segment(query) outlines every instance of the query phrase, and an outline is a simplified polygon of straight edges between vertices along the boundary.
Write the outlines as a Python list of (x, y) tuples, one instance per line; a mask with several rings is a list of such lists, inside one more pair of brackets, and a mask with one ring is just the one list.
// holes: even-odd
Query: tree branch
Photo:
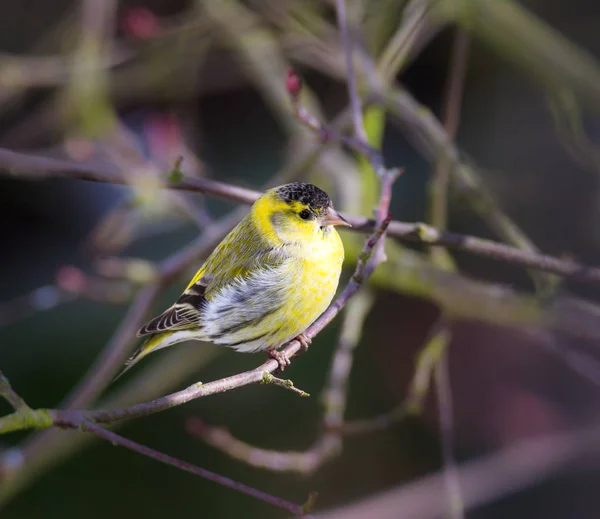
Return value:
[(373, 302), (373, 296), (367, 291), (362, 291), (350, 301), (345, 310), (341, 334), (330, 367), (327, 384), (322, 397), (324, 408), (322, 424), (323, 430), (312, 446), (304, 451), (278, 451), (256, 447), (234, 437), (227, 429), (206, 424), (201, 420), (194, 417), (187, 420), (186, 428), (189, 433), (234, 458), (256, 467), (279, 472), (294, 472), (302, 474), (310, 474), (340, 452), (342, 447), (342, 432), (348, 389), (347, 385), (353, 362), (353, 353), (361, 337), (363, 325)]
[(29, 407), (23, 399), (13, 390), (11, 385), (9, 381), (0, 369), (0, 397), (4, 398), (13, 408), (16, 411), (25, 410), (29, 410)]
[[(496, 261), (555, 274), (582, 283), (600, 284), (600, 269), (575, 262), (529, 251), (477, 237), (442, 231), (423, 223), (415, 223), (391, 221), (386, 235), (406, 241), (431, 246), (438, 245), (453, 249), (460, 250)], [(104, 165), (84, 164), (71, 161), (20, 153), (0, 148), (0, 169), (22, 177), (44, 178), (51, 177), (71, 178), (99, 182), (128, 185), (127, 179), (122, 177), (118, 170)], [(252, 204), (261, 194), (257, 191), (207, 179), (183, 179), (177, 183), (165, 182), (164, 188), (202, 193), (226, 200)], [(373, 219), (357, 216), (343, 215), (353, 226), (350, 230), (362, 232), (372, 232), (376, 223)]]
[(285, 510), (296, 516), (306, 516), (304, 507), (287, 501), (281, 498), (276, 497), (246, 485), (202, 468), (182, 460), (173, 457), (150, 448), (128, 439), (86, 420), (82, 425), (82, 430), (91, 432), (97, 436), (109, 441), (116, 446), (121, 446), (138, 453), (158, 461), (217, 483), (224, 486), (245, 494), (274, 506)]
[[(69, 428), (76, 428), (87, 421), (106, 424), (149, 415), (180, 405), (195, 399), (261, 382), (265, 372), (272, 373), (278, 369), (278, 363), (270, 358), (258, 368), (205, 384), (197, 383), (183, 390), (146, 403), (137, 404), (127, 408), (112, 410), (86, 411), (66, 409), (49, 410), (45, 409), (20, 411), (4, 417), (0, 418), (0, 433), (32, 428), (46, 428), (52, 425)], [(342, 293), (318, 320), (305, 331), (306, 335), (313, 338), (336, 316), (346, 303), (358, 290), (364, 281), (368, 262), (374, 248), (382, 236), (389, 223), (388, 217), (366, 241), (358, 260), (355, 272)], [(289, 358), (293, 357), (300, 349), (300, 343), (295, 339), (281, 351)], [(392, 177), (387, 182), (394, 182)]]
[[(585, 456), (588, 464), (591, 456), (597, 457), (600, 453), (600, 425), (595, 424), (584, 429), (525, 440), (494, 453), (466, 463), (458, 467), (465, 508), (469, 510), (523, 490), (550, 478)], [(413, 519), (428, 519), (442, 517), (449, 511), (443, 490), (444, 474), (440, 472), (423, 477), (417, 480), (348, 505), (320, 513), (316, 517), (324, 519), (360, 519), (372, 516), (374, 510), (378, 511), (377, 519), (398, 519), (398, 510), (402, 510), (403, 516)]]

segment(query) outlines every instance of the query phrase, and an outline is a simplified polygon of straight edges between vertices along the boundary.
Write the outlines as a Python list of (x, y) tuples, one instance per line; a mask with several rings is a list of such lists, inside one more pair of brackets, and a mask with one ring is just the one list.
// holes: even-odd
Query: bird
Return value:
[(329, 306), (336, 292), (344, 258), (344, 246), (334, 226), (352, 226), (335, 210), (328, 194), (313, 184), (295, 182), (269, 189), (256, 200), (248, 214), (221, 242), (208, 257), (177, 301), (165, 311), (139, 329), (137, 336), (148, 336), (146, 340), (129, 359), (119, 377), (148, 355), (158, 350), (189, 340), (203, 341), (229, 347), (241, 352), (265, 351), (278, 362), (279, 369), (283, 371), (290, 361), (278, 348), (295, 338), (307, 349), (311, 341), (304, 332)]

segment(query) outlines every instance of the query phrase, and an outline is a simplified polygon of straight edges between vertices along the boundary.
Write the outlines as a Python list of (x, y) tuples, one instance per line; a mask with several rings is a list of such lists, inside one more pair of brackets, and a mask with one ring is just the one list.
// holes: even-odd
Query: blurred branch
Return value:
[[(44, 428), (55, 426), (70, 428), (77, 428), (86, 421), (108, 424), (123, 420), (146, 416), (183, 404), (195, 399), (261, 382), (265, 372), (273, 374), (279, 367), (277, 361), (271, 359), (255, 369), (205, 384), (197, 383), (183, 390), (150, 402), (135, 405), (128, 408), (102, 411), (85, 411), (66, 409), (49, 410), (43, 409), (22, 411), (0, 418), (0, 433), (32, 428)], [(373, 234), (367, 238), (362, 252), (358, 259), (355, 272), (344, 290), (320, 318), (307, 329), (305, 334), (312, 339), (334, 318), (361, 286), (369, 273), (368, 266), (373, 251), (389, 223), (387, 218), (378, 226)], [(100, 386), (99, 380), (106, 375), (108, 368), (101, 369), (110, 364), (105, 361), (101, 361), (95, 371), (91, 372), (92, 379), (85, 384), (83, 389), (78, 390), (75, 401), (80, 400), (92, 391)], [(297, 340), (293, 340), (281, 351), (289, 360), (302, 348)], [(118, 349), (113, 347), (104, 357), (112, 356)], [(124, 320), (125, 326), (131, 326), (132, 320)], [(382, 199), (383, 210), (389, 200)], [(393, 182), (394, 178), (390, 176), (386, 182)], [(116, 337), (122, 337), (117, 332)]]
[(421, 413), (424, 403), (429, 391), (433, 375), (440, 361), (444, 356), (450, 341), (450, 334), (449, 323), (441, 317), (429, 331), (426, 343), (420, 349), (417, 354), (414, 373), (404, 401), (390, 411), (371, 418), (351, 420), (344, 423), (342, 429), (344, 436), (356, 436), (388, 428), (409, 416)]
[[(524, 250), (476, 237), (441, 231), (422, 223), (412, 223), (392, 221), (389, 226), (387, 234), (400, 239), (425, 245), (438, 245), (460, 250), (491, 259), (519, 266), (541, 270), (581, 282), (600, 284), (600, 269), (580, 264), (570, 260), (565, 260)], [(14, 176), (36, 179), (54, 177), (70, 178), (127, 185), (127, 181), (117, 169), (104, 165), (90, 164), (20, 153), (0, 148), (0, 169)], [(164, 188), (203, 193), (227, 200), (251, 205), (261, 193), (253, 190), (206, 179), (184, 179), (176, 183), (165, 182)], [(371, 232), (375, 225), (374, 220), (363, 217), (344, 215), (353, 226), (352, 231)]]
[(439, 8), (437, 14), (444, 20), (455, 23), (487, 43), (500, 54), (521, 66), (523, 71), (542, 83), (552, 91), (564, 89), (573, 92), (587, 105), (596, 111), (600, 110), (600, 67), (597, 60), (588, 52), (574, 44), (517, 2), (510, 0), (470, 0), (458, 2), (451, 0), (438, 1)]
[[(5, 503), (20, 490), (60, 461), (87, 446), (94, 440), (93, 436), (80, 434), (79, 431), (67, 431), (54, 428), (33, 435), (21, 445), (0, 453), (0, 505)], [(158, 397), (172, 390), (180, 380), (196, 376), (198, 371), (214, 358), (220, 350), (207, 344), (202, 348), (188, 348), (175, 349), (158, 363), (149, 363), (148, 367), (129, 378), (106, 398), (100, 401), (98, 405), (102, 408), (113, 408), (127, 406), (137, 402)], [(120, 427), (120, 423), (112, 427)]]
[[(420, 52), (427, 43), (446, 25), (432, 15), (432, 0), (410, 0), (404, 9), (402, 16), (402, 22), (379, 58), (376, 71), (386, 84), (392, 83), (396, 77)], [(387, 16), (386, 10), (381, 10), (382, 16)]]
[(88, 275), (77, 268), (69, 265), (64, 265), (57, 270), (55, 283), (51, 285), (44, 285), (27, 293), (13, 298), (9, 300), (0, 302), (0, 327), (25, 318), (34, 313), (53, 309), (60, 305), (81, 299), (112, 304), (121, 304), (131, 299), (133, 290), (131, 278), (110, 280), (97, 276)]
[[(463, 490), (463, 497), (465, 509), (469, 510), (513, 494), (551, 478), (577, 461), (600, 455), (600, 426), (596, 424), (585, 429), (527, 440), (492, 454), (461, 465), (457, 469), (460, 485)], [(373, 516), (375, 510), (379, 519), (398, 519), (398, 510), (402, 510), (403, 516), (413, 519), (430, 519), (434, 517), (443, 517), (448, 511), (447, 501), (443, 490), (445, 477), (444, 473), (440, 472), (345, 506), (320, 513), (316, 517), (324, 519), (356, 519)]]
[(453, 415), (452, 392), (449, 378), (448, 347), (451, 337), (451, 330), (443, 318), (437, 332), (440, 341), (444, 343), (440, 357), (435, 364), (434, 377), (438, 405), (438, 409), (445, 480), (446, 493), (449, 500), (449, 516), (453, 519), (464, 519), (464, 507), (461, 488), (456, 463), (453, 452), (453, 427)]
[(358, 91), (356, 74), (354, 70), (353, 53), (354, 47), (353, 43), (350, 39), (349, 34), (345, 0), (336, 0), (335, 4), (341, 43), (344, 51), (346, 69), (347, 85), (354, 128), (354, 134), (357, 139), (364, 143), (368, 143), (362, 112), (362, 105)]
[(0, 369), (0, 397), (4, 398), (11, 406), (15, 411), (25, 410), (30, 409), (26, 403), (12, 388), (9, 381)]
[(192, 474), (196, 475), (260, 500), (279, 508), (283, 509), (297, 516), (306, 516), (304, 507), (266, 493), (246, 485), (189, 463), (159, 452), (155, 450), (123, 437), (115, 433), (90, 422), (84, 422), (82, 425), (82, 431), (88, 431), (110, 442), (116, 446), (121, 446), (143, 455)]
[[(300, 516), (306, 515), (302, 506), (291, 503), (243, 484), (159, 452), (118, 435), (87, 420), (82, 420), (76, 427), (73, 423), (70, 427), (91, 432), (99, 437), (109, 441), (114, 445), (124, 447), (164, 463), (238, 491)], [(13, 390), (8, 380), (0, 370), (0, 396), (4, 397), (15, 409), (15, 416), (22, 421), (24, 426), (31, 425), (35, 428), (41, 426), (42, 422), (36, 424), (30, 421), (32, 411), (22, 398)], [(49, 413), (42, 413), (46, 422), (50, 417)]]
[(386, 106), (389, 111), (401, 124), (417, 148), (433, 163), (440, 160), (447, 160), (451, 165), (451, 173), (456, 184), (458, 193), (485, 222), (507, 242), (529, 254), (537, 254), (538, 250), (512, 220), (502, 212), (492, 197), (484, 187), (474, 167), (468, 165), (461, 160), (459, 151), (452, 143), (438, 119), (433, 115), (429, 109), (419, 103), (404, 88), (397, 87), (386, 91), (380, 91), (373, 94), (373, 100)]
[(367, 291), (362, 291), (348, 303), (345, 309), (340, 337), (331, 364), (327, 383), (322, 398), (324, 407), (323, 430), (319, 437), (310, 448), (304, 451), (277, 451), (255, 447), (234, 437), (227, 429), (206, 424), (198, 418), (190, 418), (186, 424), (187, 431), (213, 447), (234, 458), (256, 467), (279, 472), (294, 472), (304, 474), (312, 473), (334, 456), (338, 455), (342, 448), (342, 432), (348, 389), (347, 385), (353, 362), (353, 353), (361, 337), (364, 323), (373, 302), (373, 295)]
[[(469, 36), (461, 30), (457, 30), (454, 39), (447, 83), (445, 89), (442, 118), (444, 122), (444, 128), (450, 141), (455, 141), (459, 125), (465, 79), (468, 61), (469, 43)], [(446, 158), (442, 158), (437, 164), (430, 187), (431, 193), (431, 224), (442, 231), (447, 228), (448, 212), (447, 208), (448, 202), (448, 185), (450, 169), (450, 164)]]

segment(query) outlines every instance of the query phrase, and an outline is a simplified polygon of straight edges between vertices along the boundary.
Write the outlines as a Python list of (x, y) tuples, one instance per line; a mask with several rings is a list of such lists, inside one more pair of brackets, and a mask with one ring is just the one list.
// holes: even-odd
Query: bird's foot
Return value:
[(277, 350), (269, 350), (268, 355), (272, 358), (277, 361), (280, 371), (284, 371), (286, 367), (290, 365), (291, 363), (290, 359), (282, 352)]
[(310, 337), (303, 333), (301, 333), (294, 339), (298, 340), (301, 346), (301, 350), (303, 353), (307, 351), (309, 347), (312, 342), (312, 340)]

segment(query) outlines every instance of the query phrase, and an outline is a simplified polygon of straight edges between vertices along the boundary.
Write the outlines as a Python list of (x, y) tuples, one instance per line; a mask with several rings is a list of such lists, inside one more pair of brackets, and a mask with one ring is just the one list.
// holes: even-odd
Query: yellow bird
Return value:
[(277, 349), (296, 337), (306, 349), (311, 341), (303, 333), (328, 307), (337, 289), (344, 256), (343, 245), (334, 225), (350, 225), (334, 210), (330, 197), (322, 190), (311, 184), (295, 182), (271, 189), (257, 199), (247, 216), (228, 234), (207, 259), (175, 304), (141, 328), (137, 336), (151, 335), (128, 361), (122, 374), (151, 352), (188, 340), (206, 341), (230, 347), (242, 352), (265, 351), (278, 361), (281, 370), (290, 362)]

